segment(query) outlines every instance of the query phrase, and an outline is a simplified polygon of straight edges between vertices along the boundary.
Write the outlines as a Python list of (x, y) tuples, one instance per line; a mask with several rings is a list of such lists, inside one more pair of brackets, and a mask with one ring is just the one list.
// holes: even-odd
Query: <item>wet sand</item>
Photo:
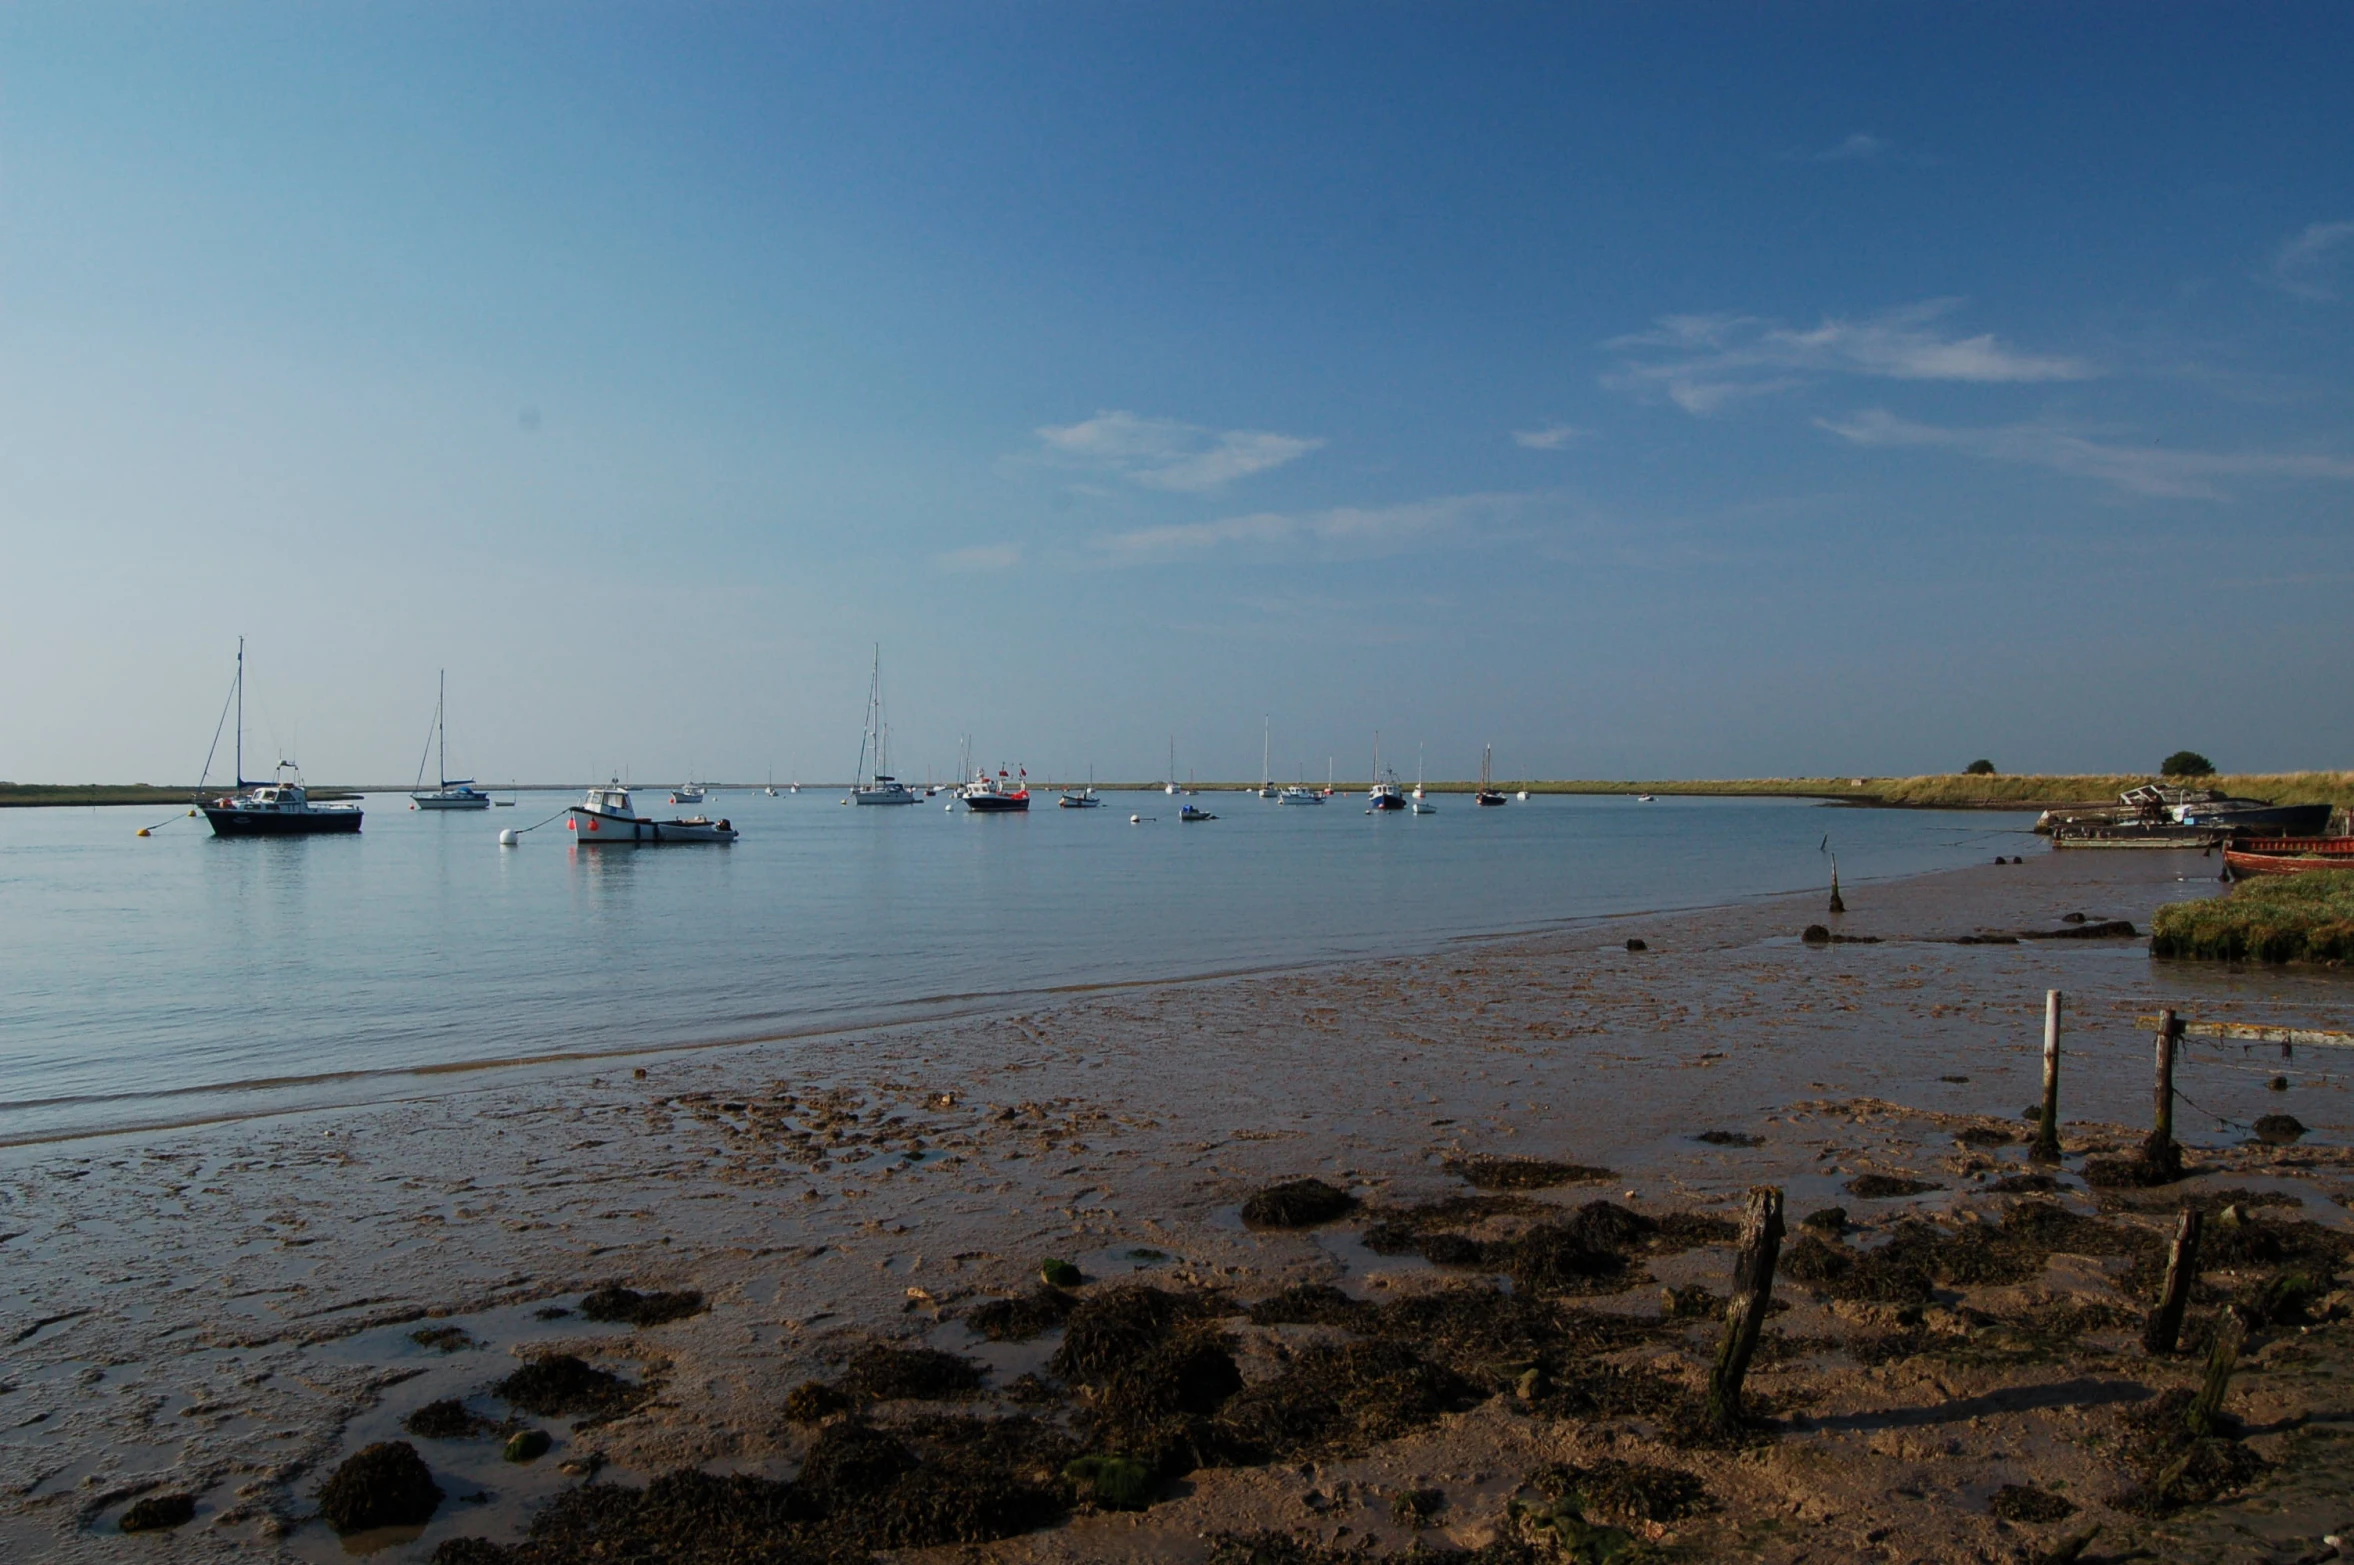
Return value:
[[(0, 1553), (22, 1558), (119, 1558), (118, 1518), (138, 1495), (194, 1493), (194, 1520), (139, 1544), (166, 1557), (425, 1558), (447, 1537), (520, 1538), (535, 1511), (588, 1473), (629, 1484), (680, 1466), (791, 1477), (811, 1435), (782, 1416), (784, 1394), (877, 1337), (918, 1341), (985, 1360), (993, 1394), (1046, 1364), (1054, 1342), (986, 1343), (964, 1318), (977, 1303), (1029, 1290), (1045, 1257), (1175, 1290), (1224, 1289), (1244, 1379), (1277, 1373), (1305, 1328), (1249, 1324), (1239, 1310), (1294, 1283), (1328, 1283), (1375, 1302), (1478, 1282), (1477, 1273), (1366, 1247), (1364, 1215), (1300, 1233), (1246, 1229), (1239, 1203), (1270, 1182), (1313, 1176), (1354, 1192), (1376, 1212), (1465, 1192), (1443, 1163), (1464, 1153), (1559, 1159), (1611, 1169), (1611, 1179), (1527, 1193), (1540, 1210), (1486, 1219), (1491, 1240), (1601, 1197), (1643, 1214), (1734, 1211), (1752, 1184), (1785, 1188), (1791, 1217), (1844, 1205), (1870, 1241), (1907, 1215), (1999, 1218), (2020, 1199), (1989, 1186), (2025, 1169), (2023, 1144), (1963, 1145), (1961, 1131), (2015, 1130), (2037, 1090), (2044, 989), (2069, 993), (2062, 1205), (2091, 1214), (2081, 1155), (2126, 1147), (2147, 1126), (2150, 1042), (2131, 1017), (2154, 1008), (2354, 1030), (2354, 990), (2342, 976), (2153, 967), (2140, 940), (1955, 944), (1966, 933), (2057, 929), (2068, 912), (2146, 923), (2161, 901), (2213, 892), (2213, 860), (2175, 854), (2049, 855), (1849, 891), (1843, 919), (1811, 897), (1460, 945), (1428, 956), (1107, 992), (1004, 1015), (622, 1063), (405, 1103), (6, 1150), (0, 1157)], [(1093, 1515), (977, 1548), (991, 1560), (1205, 1559), (1208, 1533), (1272, 1530), (1389, 1553), (1416, 1537), (1392, 1512), (1405, 1489), (1444, 1491), (1423, 1540), (1470, 1547), (1513, 1531), (1507, 1506), (1532, 1468), (1615, 1456), (1695, 1473), (1709, 1502), (1651, 1533), (1702, 1558), (2014, 1560), (2097, 1521), (2093, 1559), (2146, 1546), (2164, 1558), (2296, 1558), (2354, 1514), (2354, 1325), (2262, 1331), (2230, 1404), (2273, 1469), (2245, 1497), (2154, 1517), (2119, 1512), (2118, 1412), (2195, 1378), (2191, 1362), (2142, 1356), (2125, 1256), (2057, 1254), (2031, 1282), (1940, 1291), (1928, 1316), (1905, 1323), (1788, 1280), (1752, 1385), (1780, 1427), (1737, 1451), (1693, 1451), (1638, 1416), (1575, 1417), (1499, 1394), (1346, 1456), (1194, 1472), (1146, 1512)], [(2225, 1187), (2294, 1198), (2286, 1214), (2345, 1231), (2354, 1160), (2345, 1060), (2190, 1045), (2178, 1128), (2203, 1174), (2159, 1199)], [(562, 1348), (652, 1387), (639, 1409), (585, 1429), (547, 1418), (554, 1451), (514, 1466), (491, 1439), (417, 1441), (448, 1498), (424, 1530), (339, 1541), (316, 1516), (318, 1484), (337, 1463), (444, 1396), (501, 1417), (486, 1389), (527, 1355)], [(1711, 1244), (1640, 1262), (1637, 1283), (1575, 1303), (1657, 1322), (1662, 1286), (1728, 1287), (1730, 1247)], [(642, 1329), (554, 1314), (606, 1281), (704, 1292), (707, 1312)], [(1621, 1352), (1667, 1382), (1701, 1377), (1713, 1332), (1695, 1327)], [(2052, 1525), (1997, 1520), (1988, 1498), (2013, 1482), (2066, 1494), (2080, 1510)], [(2058, 1303), (2101, 1325), (2020, 1348), (2007, 1325)], [(2312, 1131), (2291, 1149), (2249, 1145), (2248, 1121), (2291, 1112)], [(1934, 1182), (1918, 1197), (1864, 1201), (1844, 1186), (1871, 1172)], [(1800, 944), (1813, 921), (1879, 943)], [(413, 1337), (452, 1325), (466, 1334), (453, 1351)], [(2164, 1210), (2107, 1219), (2157, 1233)]]

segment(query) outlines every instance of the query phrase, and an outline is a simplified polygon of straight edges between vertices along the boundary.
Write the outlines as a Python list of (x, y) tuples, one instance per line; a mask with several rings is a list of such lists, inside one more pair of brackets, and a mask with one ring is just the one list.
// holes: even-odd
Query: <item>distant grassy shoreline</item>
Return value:
[(2306, 961), (2340, 964), (2354, 958), (2354, 870), (2326, 870), (2291, 877), (2243, 880), (2227, 896), (2165, 905), (2154, 916), (2151, 951), (2154, 957), (2278, 963)]
[[(1796, 797), (1865, 806), (1948, 809), (2033, 809), (2110, 803), (2124, 790), (2155, 779), (2145, 774), (1975, 776), (1943, 774), (1911, 777), (1814, 777), (1695, 780), (1498, 780), (1498, 789), (1531, 794), (1716, 797)], [(125, 785), (56, 785), (0, 783), (0, 807), (147, 805), (184, 805), (195, 793), (193, 786)], [(2354, 809), (2354, 772), (2310, 771), (2279, 774), (2228, 774), (2200, 780), (2205, 786), (2282, 803), (2327, 803)], [(317, 788), (312, 795), (320, 799), (408, 791), (404, 786)], [(1423, 784), (1432, 793), (1465, 794), (1477, 787), (1470, 781), (1434, 781)], [(1258, 784), (1202, 782), (1191, 785), (1202, 792), (1250, 791)], [(1158, 790), (1160, 783), (1097, 783), (1098, 791)], [(1032, 786), (1041, 793), (1086, 785), (1038, 781)], [(802, 784), (803, 792), (839, 791), (843, 784)], [(1363, 792), (1363, 781), (1347, 780), (1335, 785), (1345, 791)], [(718, 784), (728, 791), (758, 790), (762, 784)], [(667, 785), (641, 784), (640, 792), (661, 793)], [(527, 790), (577, 786), (527, 784)], [(208, 793), (227, 791), (216, 783)]]

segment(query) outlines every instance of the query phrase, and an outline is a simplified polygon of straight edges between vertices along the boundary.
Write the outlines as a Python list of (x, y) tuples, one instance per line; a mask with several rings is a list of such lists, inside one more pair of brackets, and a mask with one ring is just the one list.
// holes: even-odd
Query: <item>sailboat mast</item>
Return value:
[(238, 790), (242, 790), (245, 786), (242, 769), (243, 703), (244, 639), (241, 635), (237, 660), (236, 690), (237, 694), (236, 774)]
[(441, 788), (446, 790), (448, 786), (446, 758), (446, 668), (440, 672), (440, 687), (437, 699), (438, 768)]

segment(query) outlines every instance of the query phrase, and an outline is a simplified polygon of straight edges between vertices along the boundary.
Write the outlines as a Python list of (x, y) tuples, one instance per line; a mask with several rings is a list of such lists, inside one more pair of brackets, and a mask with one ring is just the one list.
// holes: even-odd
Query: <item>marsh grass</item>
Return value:
[(2297, 961), (2340, 962), (2354, 959), (2354, 870), (2331, 870), (2241, 882), (2225, 897), (2166, 905), (2156, 913), (2151, 948), (2153, 956), (2281, 963)]

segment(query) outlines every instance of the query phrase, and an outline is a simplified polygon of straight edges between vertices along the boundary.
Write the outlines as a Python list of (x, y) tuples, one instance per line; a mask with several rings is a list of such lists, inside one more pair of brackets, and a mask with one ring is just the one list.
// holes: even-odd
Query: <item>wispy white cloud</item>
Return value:
[(1890, 152), (1893, 144), (1885, 138), (1867, 132), (1857, 132), (1851, 134), (1838, 143), (1809, 155), (1811, 161), (1826, 162), (1866, 161), (1878, 158)]
[(934, 562), (940, 569), (955, 572), (980, 572), (1006, 570), (1018, 566), (1023, 560), (1023, 546), (1017, 542), (972, 546), (936, 555)]
[(1323, 440), (1262, 431), (1216, 430), (1171, 419), (1144, 417), (1115, 409), (1067, 426), (1045, 426), (1034, 431), (1049, 456), (1057, 461), (1111, 473), (1145, 487), (1180, 492), (1209, 492), (1245, 477), (1284, 465), (1322, 446)]
[(1707, 415), (1738, 401), (1773, 395), (1836, 374), (1900, 380), (1981, 383), (2027, 383), (2086, 379), (2099, 372), (2079, 358), (2015, 351), (1988, 333), (1956, 338), (1936, 324), (1959, 307), (1959, 299), (1934, 299), (1861, 319), (1827, 318), (1812, 328), (1795, 328), (1757, 317), (1727, 314), (1662, 316), (1651, 330), (1614, 339), (1606, 345), (1624, 356), (1619, 370), (1604, 377), (1604, 385), (1641, 397), (1663, 397), (1695, 415)]
[(2338, 275), (2341, 253), (2354, 239), (2354, 220), (2311, 224), (2280, 247), (2260, 279), (2280, 291), (2305, 300), (2323, 302), (2338, 299)]
[(1974, 428), (1939, 427), (1908, 421), (1876, 408), (1843, 420), (1817, 419), (1818, 426), (1856, 445), (1881, 448), (1939, 448), (2008, 464), (2039, 467), (2104, 483), (2139, 497), (2223, 500), (2230, 497), (2216, 480), (2232, 478), (2354, 481), (2354, 460), (2320, 453), (2248, 451), (2224, 452), (2110, 444), (2050, 425), (2027, 424)]
[(1590, 438), (1593, 432), (1582, 427), (1566, 424), (1553, 424), (1534, 429), (1514, 431), (1512, 437), (1518, 445), (1532, 450), (1558, 451)]
[(1532, 497), (1518, 494), (1472, 494), (1380, 507), (1340, 507), (1304, 513), (1261, 512), (1196, 523), (1155, 526), (1106, 535), (1094, 542), (1103, 563), (1124, 566), (1174, 563), (1203, 558), (1225, 548), (1237, 546), (1275, 552), (1303, 552), (1319, 558), (1360, 558), (1390, 554), (1500, 521), (1526, 505)]

